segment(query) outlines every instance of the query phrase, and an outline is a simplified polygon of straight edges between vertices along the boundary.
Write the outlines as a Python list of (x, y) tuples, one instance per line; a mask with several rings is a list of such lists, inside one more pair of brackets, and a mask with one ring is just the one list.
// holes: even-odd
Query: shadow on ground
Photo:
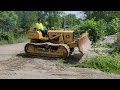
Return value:
[(65, 61), (64, 63), (75, 63), (80, 61), (83, 55), (79, 54), (70, 55), (69, 57), (65, 58), (58, 58), (50, 57), (36, 56), (32, 56), (28, 55), (25, 53), (20, 53), (15, 56), (20, 57), (28, 59), (34, 59), (34, 58), (46, 60), (56, 60), (61, 59)]
[(28, 59), (34, 59), (34, 58), (46, 60), (57, 60), (58, 58), (49, 57), (39, 56), (32, 56), (28, 55), (25, 53), (20, 53), (15, 56), (20, 57)]
[(68, 63), (72, 64), (77, 63), (81, 61), (83, 56), (83, 55), (79, 53), (77, 54), (70, 55), (67, 59), (65, 59), (64, 63)]

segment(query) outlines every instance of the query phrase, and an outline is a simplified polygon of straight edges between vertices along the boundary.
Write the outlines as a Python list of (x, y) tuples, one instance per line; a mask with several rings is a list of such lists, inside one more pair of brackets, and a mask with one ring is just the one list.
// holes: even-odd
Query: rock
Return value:
[(106, 43), (107, 43), (111, 45), (115, 43), (117, 40), (117, 35), (111, 35), (107, 36), (101, 39), (100, 43), (103, 43), (101, 44)]

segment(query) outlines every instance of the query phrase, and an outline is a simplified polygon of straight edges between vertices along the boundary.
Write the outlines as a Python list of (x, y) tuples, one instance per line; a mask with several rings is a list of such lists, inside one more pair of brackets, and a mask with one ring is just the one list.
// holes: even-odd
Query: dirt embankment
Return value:
[(120, 75), (113, 74), (109, 74), (102, 72), (98, 70), (93, 69), (83, 68), (70, 67), (69, 65), (65, 65), (58, 63), (56, 58), (38, 57), (27, 57), (24, 52), (24, 47), (27, 42), (23, 43), (16, 44), (4, 45), (0, 45), (0, 79), (119, 79), (120, 77)]

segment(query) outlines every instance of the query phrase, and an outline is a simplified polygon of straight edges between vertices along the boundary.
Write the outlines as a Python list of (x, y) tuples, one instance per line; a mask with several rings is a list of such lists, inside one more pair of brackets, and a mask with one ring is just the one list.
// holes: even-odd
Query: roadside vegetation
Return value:
[[(85, 14), (86, 14), (86, 18), (84, 20), (80, 20), (80, 21), (79, 25), (76, 25), (72, 27), (72, 31), (73, 29), (75, 32), (75, 36), (78, 37), (79, 37), (80, 34), (86, 31), (89, 32), (89, 37), (92, 42), (92, 48), (93, 48), (95, 53), (99, 53), (100, 51), (95, 48), (108, 48), (112, 50), (110, 51), (106, 51), (105, 54), (100, 55), (96, 56), (89, 57), (84, 58), (84, 62), (80, 62), (74, 58), (71, 57), (70, 59), (66, 60), (57, 60), (60, 62), (66, 64), (68, 64), (75, 67), (86, 68), (91, 68), (98, 69), (104, 72), (113, 73), (115, 73), (120, 74), (120, 12), (118, 11), (86, 11)], [(116, 35), (117, 37), (117, 38), (116, 42), (112, 43), (113, 44), (105, 43), (101, 44), (100, 42), (102, 38), (110, 35)]]
[(42, 19), (44, 25), (46, 21), (49, 23), (49, 26), (57, 28), (62, 28), (63, 19), (61, 15), (63, 13), (60, 11), (0, 11), (0, 44), (8, 44), (22, 42), (29, 40), (27, 38), (27, 32), (31, 26), (32, 27), (33, 27), (39, 17)]
[[(87, 57), (84, 62), (80, 63), (79, 61), (72, 57), (67, 60), (61, 60), (60, 58), (60, 62), (67, 64), (69, 64), (76, 67), (89, 68), (99, 69), (100, 70), (105, 72), (116, 73), (120, 74), (120, 11), (83, 11), (83, 12), (85, 15), (84, 19), (77, 18), (75, 14), (72, 14), (66, 15), (62, 12), (64, 11), (0, 11), (0, 44), (7, 44), (23, 42), (28, 40), (27, 37), (27, 32), (31, 26), (32, 28), (35, 22), (36, 22), (38, 17), (39, 17), (42, 19), (43, 23), (48, 22), (48, 26), (58, 28), (56, 29), (60, 29), (64, 27), (64, 17), (66, 20), (65, 24), (66, 24), (69, 26), (70, 30), (74, 30), (75, 34), (75, 37), (78, 38), (83, 32), (87, 32), (89, 33), (89, 37), (92, 42), (92, 44), (93, 48), (98, 48), (102, 47), (106, 48), (110, 48), (113, 50), (111, 51), (105, 52), (108, 54), (90, 57)], [(117, 40), (115, 43), (111, 44), (108, 43), (100, 44), (100, 40), (104, 37), (109, 35), (115, 35), (117, 36)], [(94, 52), (99, 53), (99, 50), (96, 50), (94, 49)]]

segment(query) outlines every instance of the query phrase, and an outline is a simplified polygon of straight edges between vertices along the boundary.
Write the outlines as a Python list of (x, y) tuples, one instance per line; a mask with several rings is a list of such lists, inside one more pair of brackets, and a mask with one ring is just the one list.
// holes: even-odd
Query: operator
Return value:
[(41, 31), (43, 36), (43, 37), (47, 37), (47, 34), (48, 30), (45, 30), (43, 24), (42, 25), (42, 21), (39, 17), (37, 21), (39, 22), (35, 23), (35, 27), (36, 29)]

